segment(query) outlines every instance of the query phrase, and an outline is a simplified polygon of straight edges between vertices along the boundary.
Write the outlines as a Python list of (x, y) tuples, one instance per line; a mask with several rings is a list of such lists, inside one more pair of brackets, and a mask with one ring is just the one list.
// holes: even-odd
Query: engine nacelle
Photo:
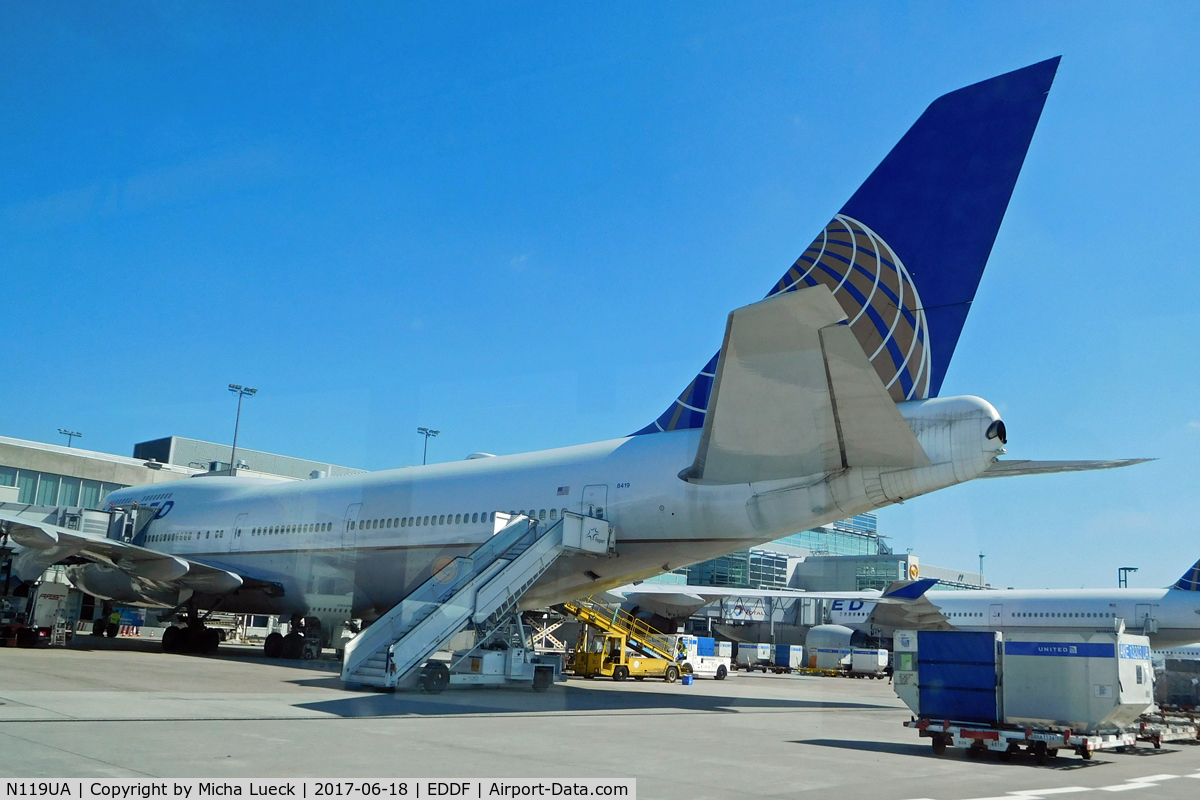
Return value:
[(72, 584), (82, 591), (100, 598), (122, 603), (161, 607), (175, 607), (187, 599), (179, 590), (162, 590), (147, 586), (129, 574), (117, 569), (99, 564), (67, 566), (67, 575)]
[(809, 667), (821, 669), (838, 669), (850, 662), (852, 648), (864, 647), (870, 642), (867, 634), (849, 627), (840, 625), (827, 624), (812, 627), (808, 632), (805, 641), (805, 656)]

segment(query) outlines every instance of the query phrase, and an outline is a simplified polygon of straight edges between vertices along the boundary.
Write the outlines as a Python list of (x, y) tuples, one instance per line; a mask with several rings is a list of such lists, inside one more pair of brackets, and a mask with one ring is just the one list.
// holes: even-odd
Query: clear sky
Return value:
[(1196, 509), (1200, 418), (1196, 347), (1198, 134), (1200, 5), (1156, 3), (608, 4), (465, 4), (21, 3), (0, 5), (0, 288), (5, 389), (0, 398), (0, 434), (54, 443), (59, 426), (84, 432), (83, 447), (129, 455), (134, 442), (172, 434), (228, 442), (235, 412), (229, 382), (260, 388), (244, 410), (241, 445), (375, 470), (421, 462), (419, 424), (442, 429), (430, 460), (538, 449), (622, 436), (656, 418), (719, 346), (728, 310), (761, 298), (933, 98), (961, 86), (1059, 54), (1064, 59), (941, 394), (980, 394), (1004, 413), (1013, 458), (1158, 457), (1152, 464), (1106, 473), (976, 482), (880, 511), (881, 530), (931, 564), (973, 569), (980, 549), (996, 586), (1115, 586), (1117, 566), (1140, 566), (1132, 585), (1167, 585), (1200, 556)]

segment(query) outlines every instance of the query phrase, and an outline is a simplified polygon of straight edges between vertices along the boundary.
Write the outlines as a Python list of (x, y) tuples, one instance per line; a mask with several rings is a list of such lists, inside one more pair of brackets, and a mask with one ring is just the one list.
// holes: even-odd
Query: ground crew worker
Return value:
[(120, 613), (115, 608), (108, 617), (107, 634), (110, 638), (117, 638), (120, 628)]

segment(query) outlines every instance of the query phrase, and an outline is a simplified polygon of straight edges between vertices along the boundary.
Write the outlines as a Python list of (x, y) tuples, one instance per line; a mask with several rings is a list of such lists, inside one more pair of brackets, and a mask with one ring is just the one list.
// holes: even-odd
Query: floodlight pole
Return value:
[(1128, 573), (1139, 571), (1137, 567), (1122, 567), (1118, 569), (1118, 588), (1128, 588)]
[(980, 550), (979, 557), (979, 585), (981, 589), (984, 587), (983, 562), (986, 555)]
[(237, 411), (235, 421), (235, 430), (231, 454), (230, 467), (230, 476), (235, 475), (236, 465), (236, 451), (237, 441), (240, 424), (240, 412), (242, 401), (244, 397), (252, 397), (257, 393), (257, 388), (252, 388), (244, 387), (240, 385), (230, 384), (229, 391), (237, 395), (238, 399)]
[(73, 438), (82, 438), (83, 434), (79, 432), (61, 428), (57, 430), (60, 434), (68, 437), (68, 447), (71, 448)]
[(425, 437), (424, 444), (422, 465), (426, 465), (427, 461), (428, 438), (435, 437), (440, 434), (441, 430), (433, 430), (427, 427), (418, 427), (417, 432)]

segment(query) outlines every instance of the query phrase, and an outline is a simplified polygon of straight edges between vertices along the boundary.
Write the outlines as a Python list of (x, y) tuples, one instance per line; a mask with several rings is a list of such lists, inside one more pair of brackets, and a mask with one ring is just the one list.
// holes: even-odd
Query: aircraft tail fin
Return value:
[(902, 600), (915, 600), (923, 596), (930, 589), (939, 582), (938, 579), (928, 578), (914, 581), (895, 581), (890, 584), (881, 597)]
[(1197, 562), (1170, 588), (1187, 591), (1200, 591), (1200, 561)]
[[(820, 285), (827, 286), (841, 305), (860, 344), (894, 402), (937, 396), (1001, 223), (1060, 60), (1053, 58), (949, 93), (934, 101), (767, 295)], [(636, 434), (703, 427), (717, 370), (718, 353), (708, 363), (666, 411)]]

